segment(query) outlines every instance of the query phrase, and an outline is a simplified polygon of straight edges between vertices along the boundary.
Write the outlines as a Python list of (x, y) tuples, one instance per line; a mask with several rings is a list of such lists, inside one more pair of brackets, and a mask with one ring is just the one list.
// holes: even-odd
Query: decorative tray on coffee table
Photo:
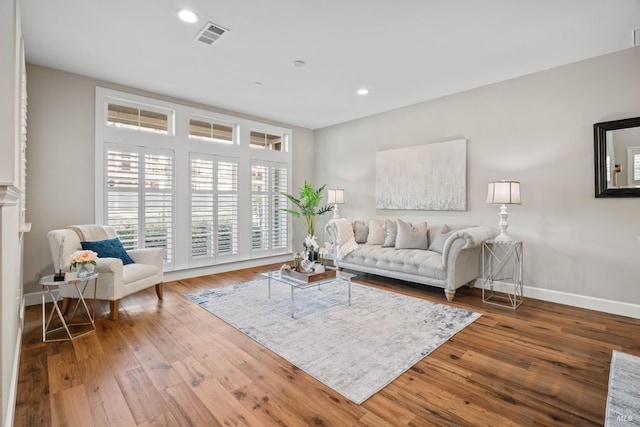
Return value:
[(287, 277), (307, 283), (310, 283), (322, 280), (330, 279), (336, 277), (336, 270), (328, 270), (324, 272), (317, 273), (313, 272), (310, 273), (300, 272), (294, 270), (290, 270), (282, 269), (281, 273), (283, 277)]

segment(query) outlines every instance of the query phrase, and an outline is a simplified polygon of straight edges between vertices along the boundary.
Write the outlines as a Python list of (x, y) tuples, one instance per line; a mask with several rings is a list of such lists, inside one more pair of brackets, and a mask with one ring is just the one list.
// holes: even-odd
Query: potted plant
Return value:
[[(304, 217), (307, 225), (307, 236), (306, 241), (316, 241), (315, 232), (315, 220), (316, 216), (322, 215), (333, 210), (333, 205), (328, 205), (320, 206), (323, 196), (323, 192), (326, 186), (326, 184), (315, 190), (310, 183), (305, 181), (301, 188), (299, 198), (287, 193), (280, 193), (291, 201), (295, 209), (281, 209), (287, 212), (298, 218)], [(318, 248), (313, 248), (314, 252)], [(304, 247), (307, 247), (306, 242)]]

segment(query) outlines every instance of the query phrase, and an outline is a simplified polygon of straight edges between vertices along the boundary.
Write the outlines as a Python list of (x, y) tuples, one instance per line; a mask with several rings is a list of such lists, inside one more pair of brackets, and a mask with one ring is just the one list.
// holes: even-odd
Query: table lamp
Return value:
[(505, 233), (508, 227), (508, 219), (507, 204), (521, 204), (520, 182), (503, 180), (496, 182), (488, 183), (487, 204), (500, 204), (499, 220), (500, 234), (493, 240), (497, 242), (509, 242), (513, 239)]
[(344, 197), (344, 189), (328, 189), (328, 204), (333, 204), (334, 208), (333, 210), (334, 214), (333, 218), (335, 219), (339, 218), (338, 209), (338, 204), (345, 204)]

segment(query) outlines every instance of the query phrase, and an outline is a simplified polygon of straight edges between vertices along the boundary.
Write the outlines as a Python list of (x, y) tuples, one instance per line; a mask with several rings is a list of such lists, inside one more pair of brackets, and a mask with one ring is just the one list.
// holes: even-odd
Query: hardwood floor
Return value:
[[(415, 426), (600, 425), (604, 423), (608, 376), (612, 349), (640, 355), (640, 320), (633, 319), (529, 299), (516, 311), (481, 304), (481, 289), (460, 288), (452, 305), (480, 312), (484, 315), (361, 405), (356, 405), (185, 298), (184, 293), (251, 280), (270, 266), (166, 283), (163, 302), (158, 301), (152, 288), (121, 300), (120, 320), (108, 320), (108, 303), (98, 305), (97, 331), (71, 343), (42, 343), (40, 305), (26, 309), (15, 419), (15, 426), (103, 426), (168, 426), (181, 425), (204, 426), (238, 425), (245, 426)], [(446, 304), (442, 290), (369, 275), (359, 275), (358, 282)]]

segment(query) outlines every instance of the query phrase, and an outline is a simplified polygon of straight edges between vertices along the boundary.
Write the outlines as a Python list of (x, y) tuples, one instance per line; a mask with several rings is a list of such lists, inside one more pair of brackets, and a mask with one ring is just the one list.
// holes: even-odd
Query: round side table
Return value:
[[(99, 273), (95, 272), (83, 278), (78, 278), (75, 272), (70, 272), (65, 274), (65, 280), (61, 281), (54, 281), (54, 275), (49, 275), (41, 278), (39, 282), (43, 287), (42, 297), (43, 333), (43, 342), (64, 341), (73, 340), (95, 331), (95, 317), (97, 280)], [(70, 315), (66, 319), (61, 309), (59, 303), (61, 294), (64, 288), (74, 287), (77, 293), (77, 300)], [(84, 294), (91, 281), (93, 284), (93, 297), (92, 310), (89, 309), (85, 299)], [(48, 295), (52, 298), (53, 305), (47, 317), (46, 311), (46, 296)], [(66, 337), (60, 338), (49, 338), (50, 336), (64, 329), (66, 333)], [(88, 322), (84, 321), (75, 321), (76, 314), (83, 314), (84, 312), (88, 318)], [(61, 326), (53, 327), (52, 322), (55, 313), (61, 322)], [(89, 330), (81, 327), (90, 326)]]

